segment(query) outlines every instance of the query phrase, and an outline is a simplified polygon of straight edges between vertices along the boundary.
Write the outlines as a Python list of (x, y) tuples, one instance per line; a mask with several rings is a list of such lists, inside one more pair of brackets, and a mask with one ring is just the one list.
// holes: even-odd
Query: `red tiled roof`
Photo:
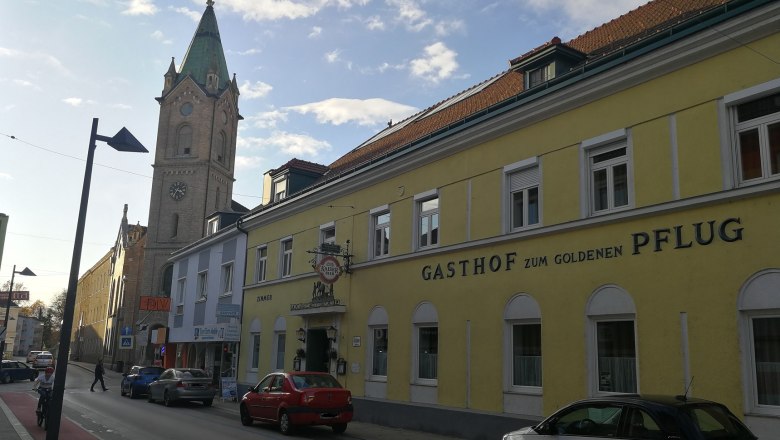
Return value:
[[(524, 83), (522, 73), (514, 70), (509, 70), (502, 73), (482, 90), (440, 110), (434, 111), (449, 100), (443, 101), (399, 123), (406, 125), (397, 129), (388, 126), (383, 137), (380, 132), (373, 140), (339, 158), (331, 164), (326, 178), (336, 176), (377, 159), (480, 111), (514, 96), (522, 92)], [(654, 0), (569, 41), (564, 45), (588, 55), (586, 62), (590, 62), (703, 13), (719, 5), (726, 4), (729, 0)], [(510, 61), (510, 66), (550, 46), (561, 44), (560, 39), (556, 37), (550, 41), (517, 58)], [(468, 89), (460, 94), (468, 93)]]
[(313, 172), (319, 174), (323, 174), (328, 171), (329, 168), (327, 166), (294, 158), (289, 161), (283, 165), (278, 168), (269, 170), (268, 173), (273, 175), (277, 173), (286, 169), (293, 169)]

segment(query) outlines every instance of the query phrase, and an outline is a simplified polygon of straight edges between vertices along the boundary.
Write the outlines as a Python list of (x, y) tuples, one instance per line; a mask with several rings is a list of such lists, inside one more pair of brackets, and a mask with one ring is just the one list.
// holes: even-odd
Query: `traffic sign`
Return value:
[(127, 336), (123, 335), (124, 336), (120, 336), (120, 349), (132, 349), (134, 340), (132, 335)]

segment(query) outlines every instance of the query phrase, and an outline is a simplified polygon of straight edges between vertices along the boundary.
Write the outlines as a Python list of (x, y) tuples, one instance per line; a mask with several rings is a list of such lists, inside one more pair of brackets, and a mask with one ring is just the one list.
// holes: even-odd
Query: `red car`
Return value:
[(279, 372), (269, 374), (243, 396), (240, 405), (241, 424), (247, 426), (256, 421), (278, 424), (283, 435), (291, 435), (294, 425), (326, 425), (331, 427), (335, 433), (343, 433), (354, 415), (350, 391), (346, 389), (330, 374), (318, 372)]

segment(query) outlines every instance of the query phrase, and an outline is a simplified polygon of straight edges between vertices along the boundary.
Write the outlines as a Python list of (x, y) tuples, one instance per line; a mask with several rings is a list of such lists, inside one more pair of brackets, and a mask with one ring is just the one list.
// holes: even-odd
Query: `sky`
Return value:
[[(389, 121), (397, 122), (509, 69), (509, 61), (559, 36), (564, 42), (644, 4), (645, 0), (215, 0), (214, 6), (229, 72), (235, 74), (240, 89), (239, 112), (245, 119), (239, 123), (233, 199), (250, 209), (262, 204), (262, 174), (295, 158), (327, 165), (386, 127)], [(10, 216), (0, 267), (0, 286), (10, 280), (14, 265), (19, 273), (27, 266), (38, 276), (15, 276), (15, 284), (23, 283), (32, 300), (48, 302), (68, 285), (92, 119), (99, 118), (98, 134), (111, 137), (124, 126), (149, 150), (149, 154), (121, 153), (98, 141), (95, 155), (79, 275), (83, 275), (109, 251), (117, 237), (125, 203), (129, 224), (147, 225), (159, 110), (158, 101), (172, 56), (178, 68), (206, 6), (206, 0), (16, 0), (4, 3), (0, 17), (0, 159), (0, 212)]]

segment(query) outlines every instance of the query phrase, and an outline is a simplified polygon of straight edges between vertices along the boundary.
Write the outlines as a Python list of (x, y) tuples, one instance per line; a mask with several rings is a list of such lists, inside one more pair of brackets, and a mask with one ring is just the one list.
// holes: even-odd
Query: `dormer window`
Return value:
[(220, 219), (217, 218), (210, 220), (207, 225), (207, 231), (206, 236), (211, 235), (217, 232), (219, 228), (219, 220)]
[(535, 87), (555, 77), (555, 63), (554, 62), (545, 65), (541, 67), (526, 72), (526, 88), (530, 88)]
[(206, 83), (207, 88), (217, 88), (218, 82), (218, 75), (214, 74), (215, 73), (211, 73), (207, 75), (207, 85)]
[(273, 202), (277, 202), (285, 198), (287, 193), (287, 175), (279, 178), (275, 178), (273, 181), (272, 193), (273, 195)]

